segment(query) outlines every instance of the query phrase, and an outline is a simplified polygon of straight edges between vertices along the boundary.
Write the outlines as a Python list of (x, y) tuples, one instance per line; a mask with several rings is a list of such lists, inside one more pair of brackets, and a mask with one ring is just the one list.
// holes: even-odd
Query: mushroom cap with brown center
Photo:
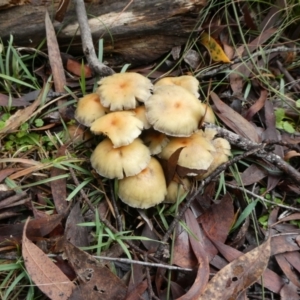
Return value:
[(194, 96), (198, 98), (199, 96), (198, 90), (199, 86), (199, 82), (195, 77), (188, 75), (182, 75), (184, 76), (176, 77), (166, 77), (161, 79), (155, 83), (155, 86), (170, 85), (175, 85), (180, 86), (183, 88), (184, 88), (194, 95)]
[(146, 115), (149, 122), (155, 129), (168, 135), (181, 137), (184, 136), (190, 136), (193, 132), (197, 130), (199, 122), (204, 115), (204, 108), (201, 103), (197, 98), (180, 86), (173, 85), (163, 85), (155, 88), (152, 96), (145, 102), (146, 110)]
[(134, 112), (124, 111), (120, 111), (116, 112), (112, 112), (98, 119), (91, 124), (91, 131), (95, 134), (103, 134), (109, 137), (113, 143), (114, 147), (118, 147), (130, 144), (133, 140), (139, 136), (143, 128), (143, 122), (136, 118)]
[(135, 139), (131, 144), (117, 148), (115, 148), (110, 140), (107, 138), (100, 142), (97, 146), (93, 152), (91, 156), (91, 162), (92, 166), (100, 175), (111, 179), (116, 178), (121, 179), (125, 176), (132, 176), (137, 174), (147, 167), (149, 163), (151, 158), (149, 149), (143, 143), (141, 139)]
[(111, 111), (121, 110), (126, 109), (133, 109), (137, 106), (137, 101), (143, 102), (147, 100), (150, 96), (153, 85), (149, 79), (137, 73), (118, 73), (104, 78), (99, 81), (99, 88), (96, 90), (100, 97), (102, 105), (105, 107), (109, 107)]
[(88, 127), (90, 127), (92, 122), (93, 122), (100, 117), (104, 116), (106, 111), (106, 109), (101, 105), (99, 95), (95, 93), (90, 93), (92, 94), (88, 94), (83, 97), (79, 99), (75, 113), (75, 118), (79, 123)]
[[(195, 133), (189, 137), (183, 137), (179, 138), (175, 137), (170, 138), (170, 142), (166, 146), (159, 155), (162, 158), (168, 160), (173, 153), (178, 149), (184, 147), (180, 153), (177, 165), (190, 169), (201, 170), (207, 170), (212, 162), (213, 160), (213, 154), (216, 150), (212, 143), (204, 137), (201, 129)], [(191, 173), (187, 174), (193, 176), (198, 175), (191, 172)]]
[(156, 159), (152, 157), (147, 167), (138, 174), (134, 176), (127, 177), (119, 180), (118, 191), (119, 198), (125, 203), (130, 206), (137, 208), (146, 209), (162, 202), (167, 194), (167, 190), (166, 183), (164, 175), (163, 170), (160, 164)]

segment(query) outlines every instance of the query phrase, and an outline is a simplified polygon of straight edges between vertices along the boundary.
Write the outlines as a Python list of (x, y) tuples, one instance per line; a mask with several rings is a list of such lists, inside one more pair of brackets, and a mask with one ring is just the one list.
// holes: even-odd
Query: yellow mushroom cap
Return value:
[(168, 135), (175, 136), (188, 136), (197, 130), (200, 121), (204, 114), (204, 109), (199, 100), (194, 96), (183, 88), (179, 86), (165, 85), (167, 86), (159, 86), (155, 88), (152, 96), (145, 102), (146, 110), (146, 115), (149, 122), (155, 129)]
[(165, 134), (154, 130), (155, 129), (150, 129), (148, 130), (143, 132), (142, 137), (142, 139), (144, 142), (149, 148), (152, 155), (155, 155), (160, 153), (164, 147), (168, 144), (169, 140)]
[(146, 109), (144, 105), (140, 105), (142, 106), (139, 106), (132, 110), (129, 110), (135, 113), (135, 117), (142, 121), (144, 125), (144, 129), (148, 129), (152, 126), (151, 125), (148, 121), (146, 117)]
[(199, 82), (195, 77), (188, 75), (182, 75), (184, 76), (176, 77), (166, 77), (161, 79), (155, 83), (155, 86), (170, 85), (175, 85), (180, 86), (183, 88), (184, 88), (194, 95), (194, 96), (198, 98), (199, 96), (198, 90), (199, 86)]
[(179, 199), (184, 196), (185, 193), (191, 190), (191, 182), (187, 179), (189, 178), (183, 178), (181, 183), (179, 183), (173, 180), (174, 181), (171, 181), (167, 189), (167, 194), (164, 201), (166, 203), (174, 203)]
[(119, 180), (119, 186), (118, 193), (119, 197), (123, 202), (132, 207), (145, 209), (161, 203), (164, 199), (167, 193), (166, 181), (164, 175), (163, 170), (160, 164), (156, 159), (152, 157), (147, 167), (138, 174), (134, 176), (127, 177)]
[(130, 144), (126, 146), (115, 148), (114, 147), (111, 141), (107, 138), (98, 144), (91, 156), (91, 162), (92, 166), (100, 175), (111, 179), (116, 178), (121, 179), (125, 176), (132, 176), (137, 174), (147, 167), (149, 163), (151, 158), (149, 149), (143, 143), (141, 139), (136, 139)]
[(150, 96), (153, 85), (149, 79), (137, 73), (118, 73), (104, 78), (99, 81), (99, 87), (96, 92), (100, 95), (102, 105), (105, 107), (109, 107), (111, 111), (121, 110), (126, 109), (133, 109), (136, 107), (137, 101), (143, 102), (147, 100)]
[(113, 143), (114, 147), (118, 147), (130, 144), (133, 140), (139, 136), (143, 128), (143, 122), (136, 118), (133, 112), (125, 111), (120, 111), (116, 112), (112, 112), (98, 119), (91, 124), (91, 131), (95, 134), (103, 134), (109, 137)]
[[(203, 133), (200, 129), (199, 131), (195, 133), (189, 137), (185, 137), (177, 138), (176, 137), (170, 138), (170, 141), (160, 154), (160, 157), (167, 160), (178, 148), (184, 147), (181, 152), (177, 163), (178, 165), (189, 169), (202, 170), (207, 170), (212, 162), (213, 160), (213, 153), (216, 151), (215, 148), (211, 142), (203, 137)], [(187, 175), (193, 176), (198, 175), (192, 172)]]
[(105, 109), (100, 102), (100, 100), (99, 95), (95, 93), (90, 93), (92, 94), (88, 94), (83, 97), (79, 99), (75, 113), (75, 119), (80, 123), (88, 127), (97, 119), (102, 116), (105, 115)]
[(212, 141), (212, 145), (213, 144), (216, 150), (216, 152), (212, 153), (213, 156), (213, 160), (210, 166), (207, 171), (203, 174), (197, 176), (196, 178), (197, 180), (201, 180), (207, 177), (208, 176), (216, 169), (222, 164), (228, 161), (231, 154), (231, 147), (229, 143), (226, 139), (221, 138), (217, 138), (213, 140)]

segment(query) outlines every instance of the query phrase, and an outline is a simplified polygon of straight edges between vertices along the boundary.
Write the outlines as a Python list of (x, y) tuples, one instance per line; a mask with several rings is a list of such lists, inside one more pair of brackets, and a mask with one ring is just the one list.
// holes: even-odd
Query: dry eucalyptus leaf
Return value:
[(28, 219), (23, 229), (22, 249), (22, 253), (25, 264), (26, 269), (30, 277), (43, 293), (51, 299), (67, 300), (71, 295), (75, 286), (69, 279), (54, 263), (44, 252), (29, 240), (26, 236), (26, 229), (29, 221)]
[(213, 299), (234, 300), (247, 288), (261, 277), (267, 266), (271, 252), (270, 237), (266, 242), (249, 252), (237, 258), (218, 272), (211, 280), (198, 300), (209, 300)]

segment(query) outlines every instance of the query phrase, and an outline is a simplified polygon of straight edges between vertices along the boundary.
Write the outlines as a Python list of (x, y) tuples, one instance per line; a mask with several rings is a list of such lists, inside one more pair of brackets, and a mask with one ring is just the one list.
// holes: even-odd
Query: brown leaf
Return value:
[(66, 239), (74, 245), (78, 247), (84, 247), (89, 246), (88, 233), (88, 228), (84, 226), (79, 226), (76, 224), (83, 223), (84, 219), (81, 213), (80, 208), (80, 202), (78, 201), (71, 210), (66, 222), (65, 229), (65, 235)]
[(2, 182), (7, 177), (12, 174), (15, 173), (15, 172), (20, 170), (20, 168), (5, 168), (7, 169), (0, 170), (0, 182)]
[(245, 118), (246, 120), (250, 121), (255, 114), (263, 108), (268, 95), (268, 91), (264, 89), (261, 89), (260, 94), (260, 96), (258, 100), (250, 107), (246, 113)]
[[(203, 246), (203, 238), (204, 234), (201, 230), (199, 224), (198, 224), (194, 215), (190, 209), (188, 209), (185, 214), (186, 223), (188, 227), (194, 235), (194, 236), (189, 235), (189, 239), (194, 253), (198, 261), (199, 265), (196, 278), (192, 286), (186, 294), (177, 299), (179, 300), (186, 300), (197, 299), (198, 297), (203, 291), (209, 279), (209, 266), (208, 257)], [(197, 239), (196, 241), (195, 236)]]
[[(285, 256), (286, 254), (284, 253), (279, 254), (275, 255), (275, 258), (278, 264), (283, 272), (290, 281), (299, 288), (300, 287), (300, 283), (298, 277), (298, 275), (294, 272), (292, 267), (290, 263), (287, 260)], [(289, 254), (291, 253), (286, 253)]]
[(174, 246), (173, 263), (183, 268), (192, 268), (196, 266), (198, 262), (198, 261), (193, 252), (189, 241), (189, 237), (187, 231), (183, 229), (179, 224), (176, 231), (177, 232)]
[(27, 272), (33, 281), (45, 295), (52, 299), (57, 299), (66, 300), (70, 297), (75, 286), (68, 278), (51, 260), (44, 252), (29, 240), (26, 236), (26, 229), (29, 220), (28, 219), (24, 227), (22, 243), (22, 254)]
[(70, 264), (73, 268), (82, 283), (83, 287), (85, 284), (88, 288), (89, 292), (94, 298), (89, 299), (116, 300), (123, 300), (125, 297), (127, 289), (123, 282), (106, 267), (90, 255), (76, 247), (67, 241), (65, 244), (65, 251), (68, 258)]
[[(262, 179), (266, 177), (268, 174), (267, 170), (261, 167), (260, 167), (256, 164), (251, 164), (241, 175), (241, 183), (244, 187), (245, 186), (251, 185), (258, 182)], [(236, 184), (235, 180), (234, 183), (235, 184)]]
[(272, 245), (272, 255), (276, 255), (277, 254), (286, 252), (299, 251), (300, 249), (299, 245), (297, 243), (297, 237), (299, 237), (299, 235), (295, 233), (291, 233), (289, 234), (283, 234), (272, 237), (271, 243)]
[(260, 142), (260, 139), (255, 129), (255, 127), (239, 114), (236, 112), (222, 101), (221, 102), (220, 98), (213, 92), (212, 91), (210, 95), (217, 109), (215, 112), (222, 121), (231, 129), (236, 133), (242, 136), (243, 137), (247, 138), (254, 142)]
[[(30, 220), (28, 224), (26, 233), (27, 237), (31, 239), (35, 239), (46, 235), (50, 233), (53, 229), (59, 225), (63, 217), (62, 215), (55, 214), (57, 215), (48, 216), (47, 218), (42, 218), (38, 219)], [(7, 240), (16, 239), (18, 240), (22, 238), (22, 234), (24, 229), (24, 223), (18, 224), (12, 224), (0, 226), (0, 242)]]
[(181, 151), (185, 148), (183, 147), (179, 148), (178, 148), (169, 158), (167, 162), (167, 173), (166, 180), (167, 186), (169, 185), (173, 178), (175, 174), (179, 157), (181, 153)]
[(46, 34), (47, 38), (48, 54), (53, 76), (55, 91), (61, 93), (65, 92), (64, 86), (66, 85), (66, 80), (64, 71), (62, 61), (58, 44), (55, 31), (47, 10), (46, 11), (45, 18)]
[(224, 300), (231, 299), (233, 300), (237, 298), (241, 292), (242, 292), (261, 277), (267, 266), (270, 256), (271, 249), (270, 244), (270, 237), (266, 242), (249, 252), (239, 257), (219, 271), (211, 280), (206, 287), (202, 295), (197, 300), (203, 300), (220, 299)]
[[(280, 293), (279, 292), (284, 282), (282, 278), (274, 272), (268, 269), (266, 269), (262, 276), (263, 278), (263, 286), (276, 293)], [(239, 258), (243, 253), (227, 245), (220, 243), (216, 241), (214, 244), (218, 249), (222, 256), (230, 262), (235, 260)], [(260, 280), (258, 283), (262, 284), (261, 283)]]
[(85, 65), (83, 65), (77, 61), (73, 59), (69, 58), (68, 57), (66, 65), (66, 69), (75, 75), (76, 75), (80, 77), (82, 72), (82, 67), (83, 69), (84, 77), (87, 78), (93, 77), (92, 76), (92, 72), (89, 66)]
[(197, 220), (202, 226), (205, 232), (210, 239), (219, 241), (224, 243), (227, 238), (229, 232), (232, 224), (234, 220), (234, 213), (233, 202), (231, 196), (227, 193), (221, 200), (218, 204), (214, 204), (203, 214), (199, 216)]
[(299, 300), (299, 296), (297, 291), (297, 287), (291, 282), (285, 284), (284, 285), (280, 291), (280, 294), (281, 300)]

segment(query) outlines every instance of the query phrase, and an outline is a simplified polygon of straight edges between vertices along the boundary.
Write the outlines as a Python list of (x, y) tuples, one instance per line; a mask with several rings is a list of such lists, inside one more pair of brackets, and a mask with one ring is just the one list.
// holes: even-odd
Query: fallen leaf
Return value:
[(183, 268), (194, 268), (198, 263), (198, 261), (193, 252), (189, 240), (189, 236), (186, 230), (182, 230), (184, 229), (178, 224), (176, 232), (176, 236), (174, 246), (173, 263)]
[(26, 229), (29, 221), (28, 219), (24, 227), (22, 243), (22, 254), (27, 272), (32, 280), (39, 288), (43, 293), (51, 299), (67, 300), (71, 295), (75, 286), (68, 278), (51, 260), (44, 252), (29, 240), (26, 236)]
[(88, 228), (84, 226), (80, 226), (76, 225), (85, 221), (81, 213), (80, 208), (80, 202), (78, 201), (71, 210), (68, 216), (65, 227), (65, 235), (66, 239), (74, 245), (78, 247), (85, 247), (89, 246), (88, 233)]
[(203, 245), (204, 239), (203, 241), (204, 234), (201, 230), (199, 225), (194, 215), (189, 208), (185, 213), (185, 217), (187, 226), (195, 236), (189, 235), (189, 240), (194, 253), (197, 259), (199, 264), (197, 273), (196, 278), (193, 284), (187, 293), (176, 300), (187, 300), (196, 299), (203, 291), (209, 279), (209, 265), (208, 258), (207, 254)]
[[(286, 258), (285, 255), (285, 253), (283, 253), (275, 255), (275, 258), (278, 264), (282, 271), (289, 280), (295, 285), (299, 288), (300, 286), (300, 284), (298, 276), (293, 270), (292, 266)], [(288, 252), (287, 254), (289, 254)]]
[(242, 136), (243, 137), (247, 138), (254, 142), (259, 143), (260, 139), (256, 131), (254, 126), (238, 113), (231, 108), (220, 99), (218, 95), (211, 91), (210, 95), (216, 107), (216, 110), (214, 111), (221, 120), (231, 129), (236, 133)]
[[(279, 292), (281, 288), (284, 283), (284, 280), (278, 275), (274, 272), (269, 269), (266, 269), (263, 274), (262, 278), (263, 286), (275, 293), (279, 293)], [(214, 244), (217, 248), (220, 253), (227, 261), (231, 262), (239, 258), (243, 253), (237, 250), (236, 249), (222, 243), (214, 241)], [(257, 283), (262, 284), (260, 280)], [(272, 245), (271, 248), (272, 250)]]
[(0, 170), (0, 183), (10, 175), (20, 170), (20, 168), (5, 168), (7, 169)]
[(255, 114), (263, 108), (265, 103), (267, 99), (268, 93), (268, 91), (264, 89), (261, 89), (260, 94), (260, 96), (258, 100), (250, 107), (246, 113), (245, 118), (246, 120), (250, 121)]
[(219, 271), (211, 280), (207, 285), (202, 295), (197, 300), (209, 300), (213, 299), (232, 300), (236, 299), (242, 292), (261, 277), (267, 266), (270, 256), (271, 251), (270, 242), (270, 237), (266, 242), (247, 253), (242, 255)]
[(127, 289), (124, 283), (104, 265), (87, 253), (81, 250), (70, 243), (65, 241), (65, 252), (67, 257), (70, 264), (73, 268), (78, 277), (81, 282), (81, 287), (87, 286), (87, 292), (89, 289), (89, 296), (92, 296), (88, 299), (115, 300), (123, 300), (125, 297)]
[(200, 43), (205, 46), (205, 47), (209, 52), (212, 59), (213, 60), (217, 62), (231, 63), (229, 62), (231, 62), (229, 58), (227, 57), (222, 48), (216, 41), (215, 39), (205, 32), (204, 31), (201, 35), (200, 39)]

